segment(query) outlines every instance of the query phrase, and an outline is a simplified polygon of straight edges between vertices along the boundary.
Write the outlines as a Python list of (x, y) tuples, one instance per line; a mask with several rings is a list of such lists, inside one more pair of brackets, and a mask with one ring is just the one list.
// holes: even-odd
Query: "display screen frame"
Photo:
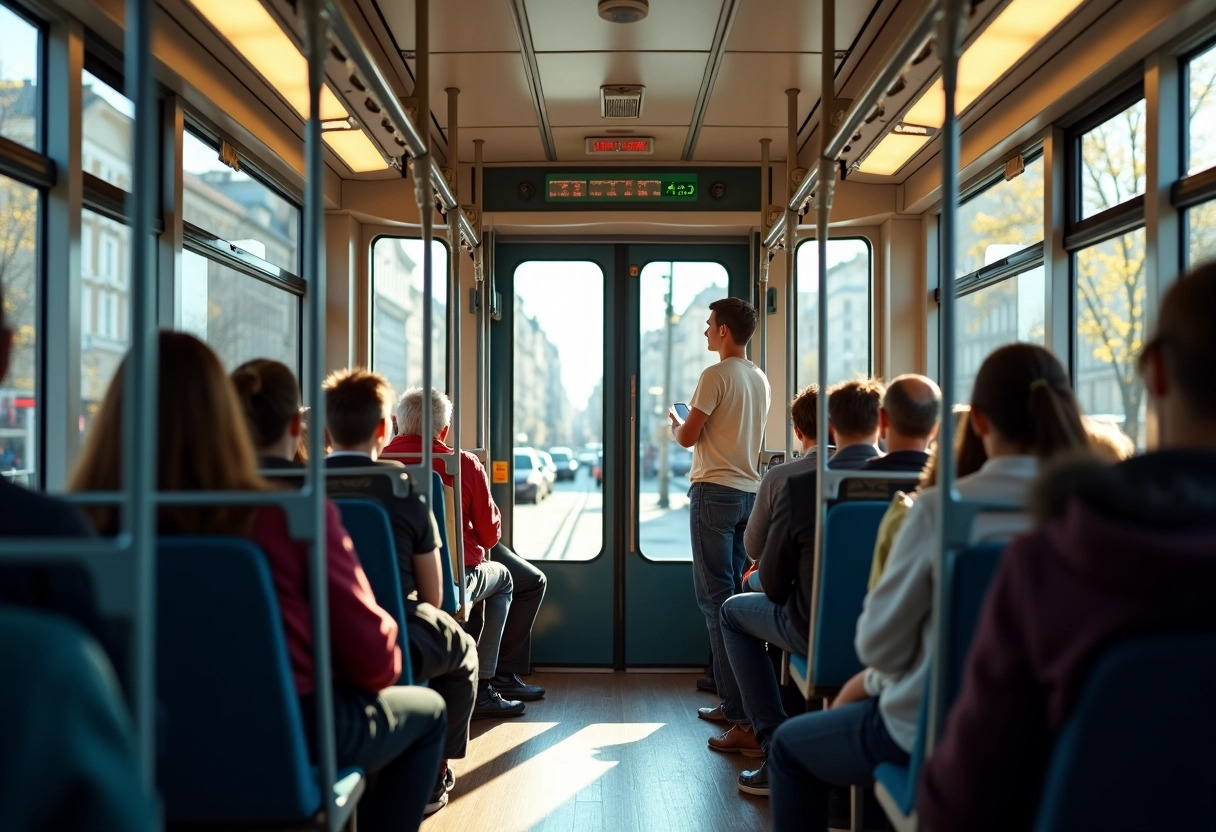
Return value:
[(700, 188), (699, 175), (694, 172), (655, 171), (646, 173), (550, 173), (545, 175), (544, 199), (547, 203), (564, 204), (604, 203), (627, 204), (697, 204)]

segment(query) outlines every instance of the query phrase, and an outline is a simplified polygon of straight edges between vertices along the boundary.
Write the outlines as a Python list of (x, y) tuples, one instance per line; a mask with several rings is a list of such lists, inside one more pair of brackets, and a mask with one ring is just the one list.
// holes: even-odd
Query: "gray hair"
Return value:
[[(396, 419), (398, 433), (404, 435), (422, 435), (422, 409), (423, 389), (419, 387), (410, 387), (402, 394), (396, 406)], [(449, 397), (432, 387), (431, 392), (432, 423), (433, 435), (437, 435), (451, 422), (452, 404)]]

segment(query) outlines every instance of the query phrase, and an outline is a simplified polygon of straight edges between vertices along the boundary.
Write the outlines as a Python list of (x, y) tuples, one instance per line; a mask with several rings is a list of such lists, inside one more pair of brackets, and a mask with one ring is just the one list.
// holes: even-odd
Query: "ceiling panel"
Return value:
[[(430, 107), (440, 124), (447, 128), (447, 87), (456, 87), (461, 91), (458, 99), (460, 126), (520, 126), (536, 124), (535, 111), (523, 67), (522, 56), (517, 53), (490, 53), (474, 54), (447, 53), (431, 55)], [(415, 61), (408, 61), (411, 72), (416, 72)]]
[(771, 138), (770, 161), (783, 161), (786, 157), (786, 133), (784, 128), (774, 127), (734, 127), (708, 126), (701, 129), (695, 150), (693, 160), (697, 162), (732, 162), (744, 164), (759, 164), (761, 150), (760, 139)]
[(798, 110), (800, 120), (806, 116), (814, 102), (818, 100), (821, 88), (820, 55), (807, 53), (726, 53), (706, 111), (705, 124), (727, 126), (785, 126), (788, 122), (786, 89), (795, 88), (800, 90)]
[[(638, 128), (648, 125), (687, 125), (690, 121), (707, 61), (707, 53), (616, 52), (612, 53), (546, 53), (537, 56), (549, 120), (552, 126), (601, 125), (605, 127)], [(646, 86), (640, 120), (605, 120), (600, 117), (599, 87), (610, 84), (641, 84)]]
[[(822, 0), (742, 0), (727, 43), (727, 51), (808, 52), (821, 52)], [(836, 4), (836, 50), (847, 49), (857, 36), (870, 13), (878, 4), (877, 0), (855, 0), (851, 2)]]
[[(579, 126), (575, 127), (559, 127), (552, 130), (559, 160), (563, 162), (610, 162), (620, 165), (664, 161), (679, 161), (688, 131), (686, 126), (675, 126), (646, 128), (640, 127), (633, 129), (631, 135), (615, 132), (608, 134), (605, 128), (596, 126)], [(627, 156), (618, 158), (603, 156), (590, 156), (585, 153), (585, 138), (590, 137), (602, 137), (609, 135), (617, 138), (640, 137), (653, 137), (655, 141), (654, 154), (646, 156)]]
[(475, 159), (474, 139), (484, 139), (483, 154), (483, 162), (491, 163), (544, 162), (545, 156), (539, 132), (536, 128), (511, 127), (489, 129), (479, 128), (461, 129), (459, 138), (460, 148), (459, 159), (461, 163), (473, 163)]
[[(534, 47), (537, 52), (638, 50), (643, 51), (706, 51), (710, 50), (723, 0), (658, 0), (650, 4), (650, 12), (647, 18), (632, 24), (618, 24), (605, 21), (598, 16), (596, 0), (525, 0)], [(507, 0), (497, 0), (504, 7), (509, 6)]]
[[(452, 52), (518, 51), (520, 46), (515, 30), (509, 3), (504, 0), (445, 0), (430, 4), (430, 46), (432, 53)], [(411, 50), (415, 47), (415, 4), (410, 0), (375, 0), (400, 49)]]

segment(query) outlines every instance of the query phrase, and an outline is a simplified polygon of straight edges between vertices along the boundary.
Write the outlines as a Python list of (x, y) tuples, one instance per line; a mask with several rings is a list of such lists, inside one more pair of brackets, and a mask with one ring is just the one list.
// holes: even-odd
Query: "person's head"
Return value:
[(326, 428), (335, 450), (364, 452), (375, 458), (389, 439), (393, 393), (387, 379), (360, 366), (332, 372), (323, 383), (326, 412)]
[(757, 323), (757, 314), (755, 308), (748, 302), (738, 298), (726, 297), (715, 301), (709, 304), (710, 313), (707, 322), (706, 334), (709, 351), (721, 351), (724, 345), (742, 348), (746, 346), (755, 330)]
[(804, 452), (817, 443), (817, 413), (819, 389), (817, 385), (811, 384), (799, 391), (790, 405), (791, 420), (796, 438), (802, 443)]
[(1026, 343), (1013, 343), (997, 349), (984, 360), (975, 379), (971, 400), (970, 427), (979, 436), (989, 457), (1028, 453), (1045, 459), (1063, 451), (1087, 448), (1088, 440), (1081, 421), (1081, 413), (1066, 372), (1056, 357), (1042, 347)]
[[(423, 410), (424, 392), (421, 387), (411, 387), (405, 391), (397, 402), (396, 412), (398, 434), (421, 436), (423, 429)], [(452, 404), (449, 397), (432, 387), (429, 405), (432, 412), (432, 435), (442, 441), (446, 438), (452, 415)]]
[(874, 444), (878, 438), (880, 419), (879, 412), (884, 393), (884, 387), (881, 381), (874, 379), (854, 379), (837, 384), (828, 389), (829, 421), (834, 433), (837, 447), (841, 448), (854, 444)]
[(1197, 268), (1171, 286), (1162, 299), (1155, 332), (1145, 345), (1140, 357), (1139, 368), (1158, 419), (1159, 444), (1164, 447), (1216, 445), (1216, 387), (1211, 378), (1211, 358), (1216, 348), (1216, 260)]
[(925, 450), (937, 431), (941, 407), (941, 391), (930, 378), (914, 374), (900, 375), (889, 383), (884, 394), (880, 411), (880, 423), (882, 434), (886, 438), (888, 451), (903, 450)]
[[(255, 452), (238, 395), (218, 359), (208, 346), (190, 334), (162, 331), (159, 335), (159, 357), (157, 379), (157, 488), (164, 491), (264, 490), (269, 486), (257, 476)], [(84, 450), (69, 483), (70, 491), (120, 491), (124, 448), (122, 427), (128, 355), (120, 365), (107, 390), (86, 439)], [(254, 511), (247, 507), (205, 507), (165, 506), (158, 511), (158, 527), (164, 533), (247, 533)], [(90, 512), (99, 531), (117, 531), (117, 513), (113, 507), (101, 507)]]
[(256, 450), (263, 455), (294, 459), (300, 442), (303, 426), (303, 419), (300, 407), (300, 390), (293, 373), (285, 364), (269, 359), (254, 359), (239, 366), (230, 376), (240, 399), (248, 428)]
[(1091, 449), (1101, 458), (1112, 463), (1127, 459), (1135, 455), (1135, 445), (1129, 437), (1113, 423), (1088, 416), (1083, 416), (1083, 425), (1087, 434)]

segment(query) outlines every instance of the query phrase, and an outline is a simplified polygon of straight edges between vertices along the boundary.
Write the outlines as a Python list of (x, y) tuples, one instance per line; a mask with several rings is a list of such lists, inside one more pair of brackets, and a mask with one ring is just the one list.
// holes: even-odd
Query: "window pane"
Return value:
[(81, 218), (81, 415), (80, 428), (82, 436), (87, 431), (108, 386), (129, 345), (129, 264), (131, 237), (129, 227), (85, 208)]
[(1087, 218), (1144, 193), (1145, 183), (1145, 101), (1141, 99), (1127, 109), (1081, 136), (1081, 183), (1082, 207), (1081, 219)]
[(293, 274), (301, 274), (298, 251), (298, 239), (301, 213), (298, 207), (261, 182), (245, 173), (235, 171), (219, 161), (217, 148), (188, 130), (184, 133), (183, 154), (184, 184), (183, 216), (185, 220), (246, 251)]
[[(399, 395), (408, 387), (421, 386), (423, 379), (422, 347), (424, 335), (422, 327), (423, 271), (423, 242), (418, 239), (381, 237), (373, 245), (372, 369), (386, 377)], [(447, 249), (440, 241), (432, 241), (433, 296), (432, 301), (432, 385), (438, 389), (447, 390)]]
[(245, 361), (257, 358), (269, 358), (282, 362), (299, 374), (299, 322), (301, 302), (299, 297), (186, 249), (183, 253), (181, 288), (178, 315), (180, 329), (207, 341), (229, 371)]
[(1211, 201), (1186, 210), (1188, 249), (1187, 268), (1191, 268), (1205, 261), (1216, 258), (1216, 201)]
[[(597, 557), (603, 548), (602, 482), (603, 418), (604, 274), (597, 264), (586, 262), (530, 262), (519, 265), (514, 278), (514, 359), (513, 416), (515, 443), (512, 466), (515, 508), (512, 534), (515, 551), (530, 560), (586, 561)], [(571, 473), (569, 459), (571, 453), (579, 466)], [(565, 458), (564, 472), (557, 461)]]
[(1189, 99), (1189, 156), (1186, 167), (1188, 173), (1195, 173), (1216, 164), (1216, 45), (1191, 60), (1188, 65)]
[(36, 405), (38, 393), (36, 386), (37, 377), (38, 265), (39, 195), (37, 190), (0, 176), (0, 239), (0, 278), (4, 291), (4, 321), (14, 334), (8, 374), (0, 383), (0, 475), (24, 484), (33, 484), (33, 475), (38, 456)]
[(1144, 334), (1145, 294), (1145, 230), (1141, 228), (1076, 253), (1077, 360), (1075, 382), (1079, 399), (1084, 411), (1097, 417), (1107, 417), (1119, 426), (1139, 447), (1143, 447), (1144, 389), (1135, 369)]
[[(870, 309), (871, 259), (869, 246), (863, 239), (829, 240), (828, 247), (828, 331), (830, 347), (828, 359), (828, 384), (855, 377), (869, 375), (871, 362)], [(796, 263), (797, 311), (796, 341), (798, 360), (796, 383), (799, 389), (818, 380), (818, 254), (816, 241), (806, 241), (798, 246)], [(775, 331), (779, 332), (780, 324), (778, 319)]]
[(1039, 157), (1026, 164), (1024, 173), (1012, 180), (1001, 180), (959, 206), (956, 276), (969, 274), (1042, 240), (1044, 203), (1043, 158)]
[(82, 164), (84, 172), (93, 174), (108, 183), (127, 191), (131, 189), (131, 128), (134, 110), (130, 100), (86, 70), (83, 74)]
[(7, 7), (0, 5), (0, 30), (3, 34), (3, 47), (0, 51), (0, 135), (31, 149), (38, 149), (40, 106), (40, 31)]
[(692, 451), (679, 446), (670, 436), (667, 411), (675, 401), (689, 402), (703, 370), (719, 360), (717, 354), (709, 351), (705, 334), (710, 303), (728, 295), (728, 271), (718, 262), (650, 262), (640, 273), (640, 326), (638, 395), (638, 500), (639, 544), (643, 555), (653, 560), (690, 560), (688, 496)]
[(1045, 269), (1041, 266), (958, 298), (956, 306), (956, 402), (969, 403), (974, 379), (983, 360), (996, 349), (1008, 343), (1019, 341), (1045, 344)]

